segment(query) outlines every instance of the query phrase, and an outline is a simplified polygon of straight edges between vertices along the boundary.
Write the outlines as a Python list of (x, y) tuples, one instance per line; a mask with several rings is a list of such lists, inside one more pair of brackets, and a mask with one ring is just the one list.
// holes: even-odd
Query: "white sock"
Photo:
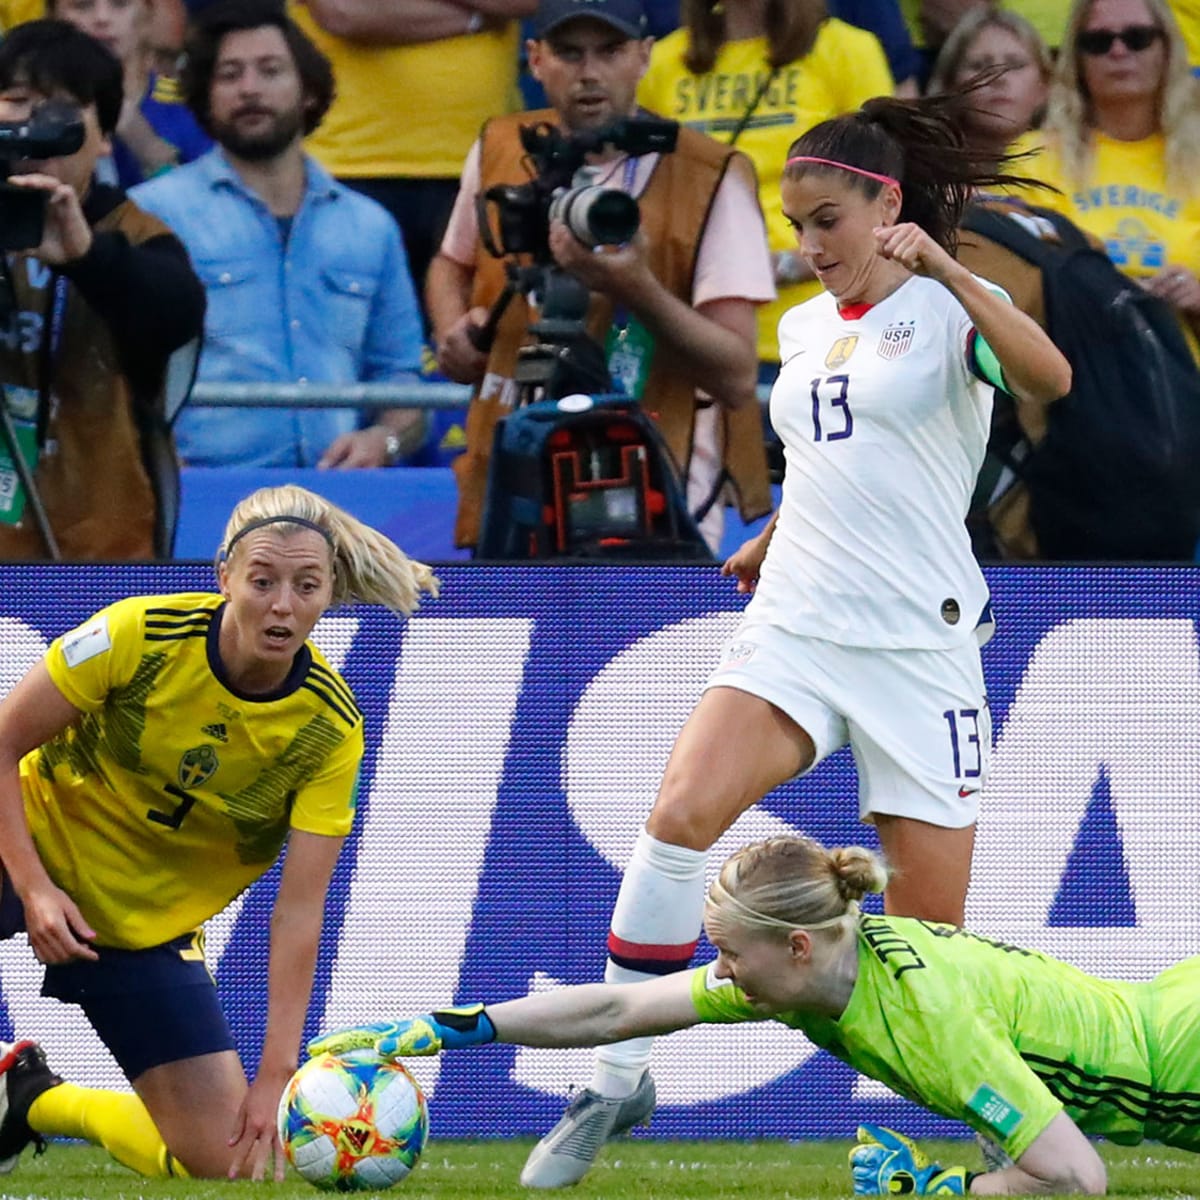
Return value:
[[(645, 981), (686, 968), (694, 952), (702, 922), (707, 851), (697, 851), (659, 841), (643, 829), (639, 834), (630, 863), (624, 874), (611, 922), (605, 980), (611, 983)], [(609, 1098), (623, 1098), (633, 1093), (650, 1060), (654, 1037), (643, 1037), (602, 1047), (596, 1051), (592, 1089)]]

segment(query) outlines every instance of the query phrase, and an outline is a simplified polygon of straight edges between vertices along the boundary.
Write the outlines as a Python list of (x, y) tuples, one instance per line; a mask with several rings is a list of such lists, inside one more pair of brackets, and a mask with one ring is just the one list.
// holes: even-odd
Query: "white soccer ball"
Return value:
[(295, 1073), (284, 1090), (278, 1112), (278, 1130), (288, 1159), (304, 1179), (321, 1189), (338, 1191), (381, 1190), (402, 1182), (416, 1164), (429, 1134), (426, 1100), (414, 1078), (400, 1062), (386, 1062), (372, 1051), (355, 1051), (339, 1056), (327, 1053), (313, 1057)]

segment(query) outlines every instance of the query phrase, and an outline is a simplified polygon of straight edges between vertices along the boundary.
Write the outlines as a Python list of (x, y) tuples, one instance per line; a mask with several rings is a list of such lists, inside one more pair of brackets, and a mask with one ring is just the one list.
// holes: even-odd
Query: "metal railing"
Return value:
[[(466, 407), (473, 390), (470, 386), (447, 382), (410, 382), (338, 385), (302, 383), (197, 383), (192, 391), (188, 403), (195, 407), (245, 407), (320, 408), (324, 407), (454, 409)], [(769, 388), (758, 387), (759, 403), (765, 403), (769, 395)]]

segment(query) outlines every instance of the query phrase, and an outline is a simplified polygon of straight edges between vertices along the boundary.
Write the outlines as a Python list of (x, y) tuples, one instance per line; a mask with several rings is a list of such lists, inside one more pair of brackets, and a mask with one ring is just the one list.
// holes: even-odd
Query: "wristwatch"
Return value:
[(393, 466), (401, 456), (402, 444), (400, 437), (391, 430), (387, 430), (384, 443), (385, 461), (385, 466)]

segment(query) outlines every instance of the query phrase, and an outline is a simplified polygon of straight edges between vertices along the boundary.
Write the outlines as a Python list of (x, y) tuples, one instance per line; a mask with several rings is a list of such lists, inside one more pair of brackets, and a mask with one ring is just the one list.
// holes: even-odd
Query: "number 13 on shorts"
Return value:
[(980, 789), (991, 745), (990, 713), (985, 696), (982, 708), (947, 709), (942, 714), (947, 726), (950, 752), (952, 760), (954, 777), (960, 782), (959, 793), (962, 798)]

